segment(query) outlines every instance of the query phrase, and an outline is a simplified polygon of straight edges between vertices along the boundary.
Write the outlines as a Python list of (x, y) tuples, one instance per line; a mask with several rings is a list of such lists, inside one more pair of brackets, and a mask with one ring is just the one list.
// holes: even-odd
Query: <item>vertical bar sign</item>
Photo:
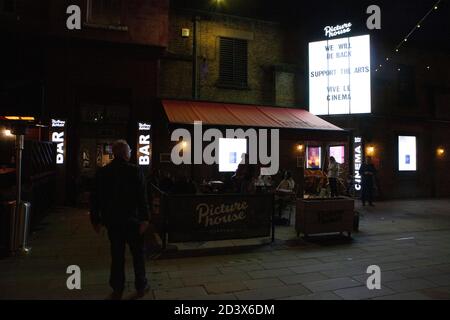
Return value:
[(361, 191), (361, 187), (362, 179), (360, 174), (359, 171), (361, 167), (363, 159), (363, 154), (362, 137), (354, 137), (354, 188), (356, 193), (358, 193)]
[(138, 136), (137, 147), (137, 157), (138, 165), (143, 166), (150, 166), (152, 149), (151, 144), (151, 124), (142, 122), (138, 122), (138, 131), (137, 138)]
[(55, 119), (51, 119), (51, 142), (56, 143), (57, 147), (56, 152), (56, 164), (58, 165), (62, 165), (65, 163), (66, 145), (66, 137), (65, 133), (66, 121), (64, 120)]

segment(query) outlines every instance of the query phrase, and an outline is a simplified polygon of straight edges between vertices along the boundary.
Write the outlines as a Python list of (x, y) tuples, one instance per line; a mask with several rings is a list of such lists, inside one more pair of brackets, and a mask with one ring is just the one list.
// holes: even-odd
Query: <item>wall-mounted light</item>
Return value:
[(369, 156), (373, 156), (375, 153), (375, 147), (373, 146), (367, 146), (366, 149), (366, 155)]
[(190, 29), (186, 28), (182, 28), (181, 30), (181, 34), (183, 38), (188, 38), (190, 35)]
[(8, 137), (12, 137), (14, 136), (11, 132), (11, 130), (7, 129), (6, 128), (3, 132), (4, 136)]
[(302, 152), (304, 149), (304, 145), (302, 144), (298, 144), (296, 148), (299, 152)]
[(445, 152), (445, 149), (441, 147), (440, 147), (438, 148), (437, 148), (436, 152), (438, 157), (440, 157), (444, 156)]

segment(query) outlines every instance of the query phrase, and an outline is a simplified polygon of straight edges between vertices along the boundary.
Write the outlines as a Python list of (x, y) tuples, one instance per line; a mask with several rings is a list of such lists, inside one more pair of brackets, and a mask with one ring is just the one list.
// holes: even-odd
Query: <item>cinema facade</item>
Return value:
[[(154, 1), (155, 6), (140, 8), (132, 0), (127, 15), (122, 17), (127, 29), (102, 28), (97, 24), (88, 23), (76, 34), (65, 32), (64, 23), (55, 16), (50, 24), (35, 20), (31, 14), (23, 14), (23, 28), (10, 23), (5, 30), (13, 30), (10, 47), (21, 49), (6, 52), (14, 62), (5, 67), (5, 72), (19, 82), (20, 70), (27, 70), (29, 86), (41, 93), (34, 103), (42, 105), (42, 117), (49, 127), (30, 131), (29, 139), (54, 141), (56, 147), (59, 192), (61, 201), (69, 204), (86, 203), (90, 181), (97, 167), (111, 162), (111, 142), (125, 137), (134, 149), (132, 161), (145, 167), (146, 171), (171, 168), (175, 171), (186, 172), (184, 166), (174, 166), (168, 156), (174, 144), (170, 139), (171, 130), (189, 121), (204, 120), (211, 126), (252, 127), (254, 116), (232, 120), (222, 105), (229, 103), (235, 105), (232, 109), (278, 108), (277, 116), (269, 122), (264, 117), (255, 127), (284, 128), (283, 135), (292, 135), (280, 145), (280, 168), (299, 168), (293, 172), (298, 177), (303, 176), (302, 170), (326, 171), (326, 158), (333, 153), (342, 163), (345, 181), (352, 174), (355, 189), (359, 188), (357, 169), (365, 155), (371, 155), (378, 170), (378, 198), (437, 197), (450, 195), (449, 146), (450, 127), (448, 75), (444, 71), (449, 62), (438, 54), (412, 52), (409, 58), (390, 59), (396, 68), (375, 71), (381, 55), (389, 49), (374, 38), (370, 39), (369, 59), (342, 73), (347, 76), (357, 70), (360, 77), (351, 83), (370, 80), (370, 110), (366, 109), (366, 95), (351, 91), (351, 98), (363, 113), (332, 114), (328, 110), (327, 94), (311, 94), (311, 83), (308, 79), (310, 64), (305, 50), (309, 42), (324, 41), (323, 35), (313, 39), (301, 30), (286, 30), (280, 23), (188, 10), (169, 9), (167, 1)], [(303, 126), (302, 137), (292, 134), (302, 119), (296, 120), (294, 113), (301, 113), (305, 110), (317, 115), (330, 125), (334, 134), (314, 125), (311, 131)], [(188, 171), (196, 180), (220, 172), (213, 166), (193, 166)], [(338, 107), (342, 109), (350, 94), (344, 91), (350, 89), (338, 79), (334, 87)], [(197, 69), (193, 78), (193, 15), (206, 18), (196, 22)], [(181, 120), (178, 113), (172, 113), (167, 101), (179, 101), (190, 115)], [(311, 96), (325, 97), (326, 112), (315, 112)], [(337, 43), (335, 48), (347, 52), (334, 56), (349, 61), (349, 51), (357, 47)], [(428, 69), (419, 63), (425, 59), (439, 66)], [(62, 11), (63, 4), (55, 3), (53, 12)], [(208, 116), (199, 112), (206, 103)], [(400, 150), (399, 143), (406, 143), (408, 150)], [(365, 36), (364, 32), (339, 36)], [(303, 159), (297, 153), (303, 145)], [(36, 30), (32, 36), (27, 30)]]
[[(428, 197), (444, 197), (450, 195), (450, 176), (447, 169), (449, 162), (448, 154), (450, 139), (449, 88), (442, 87), (440, 83), (449, 83), (449, 75), (442, 70), (448, 70), (449, 63), (444, 55), (416, 50), (412, 48), (408, 49), (408, 56), (401, 54), (393, 55), (387, 47), (370, 34), (348, 31), (348, 35), (309, 42), (309, 111), (338, 126), (352, 132), (354, 144), (352, 154), (354, 173), (354, 185), (357, 190), (360, 178), (357, 171), (359, 164), (366, 156), (370, 156), (378, 172), (376, 179), (376, 194), (379, 199)], [(424, 63), (423, 61), (433, 61), (433, 65)]]

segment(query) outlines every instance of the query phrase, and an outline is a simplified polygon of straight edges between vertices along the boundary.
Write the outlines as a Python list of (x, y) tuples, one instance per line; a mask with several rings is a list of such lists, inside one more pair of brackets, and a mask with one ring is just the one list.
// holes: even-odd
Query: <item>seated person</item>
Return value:
[(264, 183), (266, 187), (272, 187), (273, 184), (272, 177), (273, 176), (267, 175), (263, 177)]
[(286, 171), (283, 179), (278, 186), (276, 190), (278, 192), (291, 193), (293, 192), (295, 187), (295, 183), (290, 172), (288, 171)]

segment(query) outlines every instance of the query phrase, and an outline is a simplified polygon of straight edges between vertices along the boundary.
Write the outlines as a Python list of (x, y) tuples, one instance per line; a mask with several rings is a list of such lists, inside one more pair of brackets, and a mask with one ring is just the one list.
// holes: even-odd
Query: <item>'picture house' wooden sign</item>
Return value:
[(273, 197), (266, 194), (260, 195), (246, 195), (232, 194), (230, 195), (202, 195), (198, 196), (190, 195), (170, 195), (168, 202), (168, 232), (169, 242), (204, 241), (264, 237), (270, 235), (271, 218), (273, 207)]

